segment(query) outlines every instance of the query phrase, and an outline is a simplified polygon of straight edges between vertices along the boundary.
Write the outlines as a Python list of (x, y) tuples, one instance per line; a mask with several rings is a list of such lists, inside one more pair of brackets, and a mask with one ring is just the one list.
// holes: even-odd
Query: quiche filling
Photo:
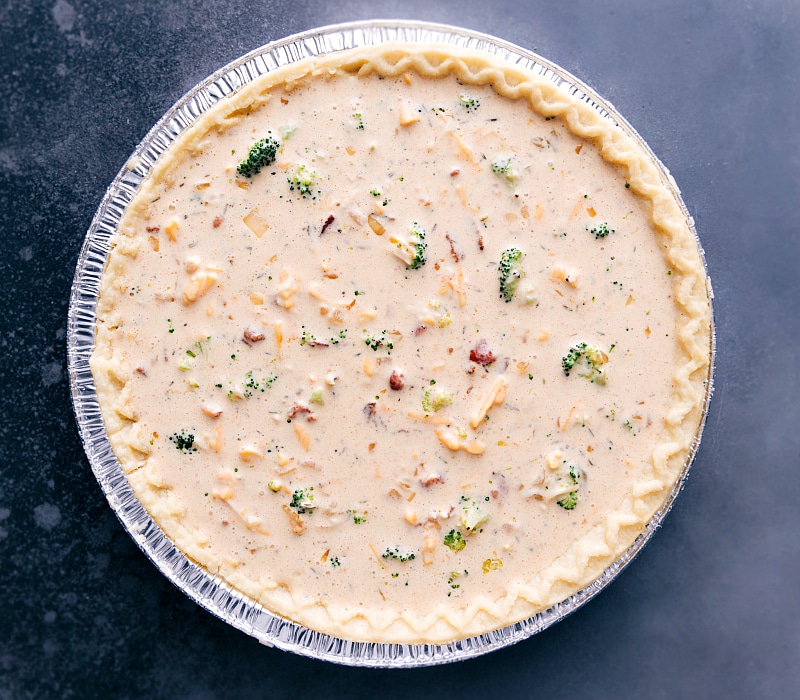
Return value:
[(113, 242), (103, 279), (92, 368), (109, 439), (133, 490), (156, 522), (187, 556), (269, 610), (318, 631), (357, 641), (446, 642), (503, 627), (558, 603), (596, 579), (634, 540), (669, 494), (688, 457), (701, 421), (709, 368), (710, 308), (702, 260), (684, 216), (648, 155), (590, 107), (541, 79), (486, 57), (443, 48), (396, 45), (316, 57), (266, 75), (209, 109), (160, 159), (127, 209)]

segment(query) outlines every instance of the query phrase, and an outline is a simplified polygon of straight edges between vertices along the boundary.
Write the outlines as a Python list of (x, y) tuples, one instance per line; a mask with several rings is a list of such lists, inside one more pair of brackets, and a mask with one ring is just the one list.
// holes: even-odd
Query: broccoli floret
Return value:
[(393, 343), (386, 338), (386, 331), (384, 330), (380, 336), (376, 335), (374, 336), (366, 335), (364, 339), (366, 345), (376, 352), (381, 347), (385, 347), (390, 356), (393, 348)]
[(427, 245), (425, 241), (425, 233), (418, 223), (414, 222), (411, 228), (411, 246), (414, 252), (410, 267), (412, 269), (417, 269), (423, 266), (426, 261), (425, 253)]
[(422, 404), (423, 410), (427, 416), (432, 412), (437, 412), (443, 408), (453, 403), (453, 395), (440, 389), (426, 390), (422, 399)]
[[(578, 490), (576, 489), (568, 493), (557, 501), (558, 505), (567, 510), (571, 510), (575, 508), (578, 502)], [(572, 482), (569, 484), (577, 487), (579, 477), (574, 466), (570, 465), (568, 476), (563, 477), (563, 481)]]
[(511, 162), (512, 158), (509, 156), (502, 156), (495, 159), (491, 164), (492, 172), (498, 175), (505, 175), (509, 173), (511, 166)]
[(567, 355), (562, 358), (562, 365), (565, 375), (568, 377), (577, 363), (586, 368), (586, 371), (578, 375), (594, 383), (604, 385), (606, 382), (606, 376), (603, 367), (608, 361), (608, 355), (597, 347), (592, 345), (588, 345), (584, 342), (571, 347)]
[(473, 501), (464, 507), (460, 520), (461, 525), (467, 532), (467, 534), (471, 535), (480, 530), (478, 529), (490, 519), (490, 514), (483, 510)]
[(594, 235), (596, 239), (607, 237), (610, 233), (614, 233), (616, 231), (613, 229), (609, 229), (608, 225), (604, 222), (597, 227), (589, 229), (587, 228), (588, 231)]
[(510, 247), (503, 252), (498, 266), (500, 297), (508, 303), (512, 300), (519, 281), (523, 275), (522, 264), (523, 252), (514, 247)]
[(463, 550), (467, 544), (460, 531), (452, 529), (449, 533), (444, 536), (444, 544), (453, 551), (456, 552)]
[(294, 168), (294, 172), (287, 178), (291, 191), (296, 191), (304, 198), (308, 196), (314, 197), (311, 189), (315, 182), (316, 178), (316, 172), (310, 169), (304, 164), (301, 163)]
[(238, 165), (237, 172), (241, 175), (249, 177), (259, 173), (261, 169), (270, 165), (275, 162), (277, 151), (280, 147), (280, 143), (270, 136), (258, 140), (250, 149), (248, 156), (245, 160)]
[(565, 375), (568, 376), (576, 363), (582, 357), (583, 353), (587, 346), (585, 342), (572, 347), (571, 347), (567, 355), (562, 358), (562, 365)]
[(405, 263), (408, 269), (420, 269), (426, 262), (426, 257), (425, 255), (427, 244), (425, 240), (426, 234), (418, 222), (414, 222), (409, 230), (409, 235), (407, 240), (391, 236), (389, 239), (391, 243), (395, 245), (394, 254)]
[(467, 94), (460, 94), (458, 98), (461, 104), (466, 108), (467, 112), (472, 112), (477, 110), (480, 106), (480, 101), (476, 98)]
[(183, 429), (180, 433), (176, 433), (169, 437), (169, 440), (174, 443), (177, 449), (182, 452), (196, 452), (198, 448), (194, 447), (195, 436), (192, 434), (187, 434)]
[(314, 507), (315, 507), (314, 501), (313, 486), (306, 489), (297, 489), (293, 492), (292, 499), (290, 503), (290, 507), (296, 510), (298, 514), (312, 513)]
[(491, 164), (492, 172), (499, 177), (506, 180), (510, 186), (515, 186), (517, 179), (517, 173), (512, 166), (513, 156), (509, 155), (500, 155), (493, 160)]
[(397, 545), (393, 548), (395, 549), (387, 548), (382, 556), (385, 559), (393, 559), (398, 560), (401, 562), (405, 562), (410, 561), (415, 559), (415, 554), (412, 552), (402, 553)]

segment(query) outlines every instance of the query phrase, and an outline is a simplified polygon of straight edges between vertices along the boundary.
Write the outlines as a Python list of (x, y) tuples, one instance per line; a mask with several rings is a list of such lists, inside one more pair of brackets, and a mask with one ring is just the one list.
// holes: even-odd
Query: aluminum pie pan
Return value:
[[(396, 644), (348, 641), (320, 633), (272, 613), (186, 557), (160, 529), (136, 497), (123, 472), (107, 437), (89, 364), (94, 345), (97, 300), (110, 242), (126, 209), (150, 170), (175, 139), (218, 101), (266, 73), (313, 56), (395, 41), (448, 46), (484, 52), (550, 80), (587, 104), (630, 136), (660, 169), (664, 182), (681, 208), (705, 266), (705, 259), (693, 223), (673, 178), (642, 139), (613, 106), (572, 75), (542, 57), (503, 40), (477, 32), (446, 25), (408, 21), (381, 20), (332, 25), (299, 33), (263, 46), (230, 63), (192, 88), (156, 123), (109, 186), (92, 221), (79, 256), (71, 294), (67, 331), (68, 367), (74, 411), (84, 448), (95, 476), (115, 514), (138, 546), (169, 580), (194, 601), (230, 625), (258, 639), (261, 643), (301, 655), (351, 666), (384, 667), (414, 667), (436, 665), (474, 657), (514, 644), (550, 627), (596, 596), (631, 562), (663, 522), (685, 482), (700, 441), (712, 391), (715, 344), (712, 321), (710, 360), (701, 422), (695, 440), (681, 472), (664, 503), (630, 547), (593, 582), (565, 600), (523, 621), (480, 635), (444, 644)], [(714, 298), (708, 282), (709, 301)]]

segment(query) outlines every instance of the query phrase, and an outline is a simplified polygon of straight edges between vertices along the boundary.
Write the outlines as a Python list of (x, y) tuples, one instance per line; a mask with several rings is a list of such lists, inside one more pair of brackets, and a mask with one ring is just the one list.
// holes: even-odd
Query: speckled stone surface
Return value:
[[(800, 697), (800, 212), (800, 5), (792, 0), (730, 2), (723, 0), (525, 2), (521, 0), (407, 1), (401, 5), (383, 0), (306, 0), (106, 3), (95, 0), (6, 1), (0, 8), (0, 321), (0, 365), (3, 383), (0, 434), (0, 700), (23, 698), (477, 698), (757, 698)], [(587, 82), (624, 114), (673, 173), (696, 220), (714, 286), (718, 341), (716, 385), (704, 440), (685, 489), (664, 525), (632, 565), (600, 597), (548, 631), (513, 647), (455, 665), (406, 671), (354, 669), (318, 662), (261, 646), (190, 602), (152, 566), (121, 527), (92, 475), (75, 427), (67, 378), (65, 338), (68, 301), (78, 250), (105, 189), (154, 121), (196, 82), (247, 51), (291, 33), (330, 23), (380, 17), (430, 20), (481, 30), (537, 51)]]

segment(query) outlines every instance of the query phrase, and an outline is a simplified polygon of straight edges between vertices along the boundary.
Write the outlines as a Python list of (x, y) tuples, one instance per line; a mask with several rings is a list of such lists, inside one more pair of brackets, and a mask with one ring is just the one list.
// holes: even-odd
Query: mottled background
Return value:
[[(339, 697), (748, 698), (800, 697), (800, 480), (800, 356), (800, 213), (800, 4), (792, 0), (555, 1), (325, 0), (178, 1), (2, 0), (0, 10), (0, 363), (2, 370), (0, 433), (0, 698), (266, 698)], [(537, 51), (585, 81), (617, 106), (672, 171), (697, 222), (715, 289), (718, 344), (716, 387), (704, 440), (686, 487), (663, 527), (632, 565), (599, 597), (557, 626), (512, 648), (451, 666), (404, 671), (352, 669), (308, 660), (262, 646), (191, 603), (148, 562), (116, 520), (89, 468), (74, 425), (66, 369), (66, 315), (74, 267), (86, 230), (108, 184), (155, 121), (196, 82), (247, 51), (294, 32), (330, 23), (375, 17), (432, 20), (484, 31)]]

